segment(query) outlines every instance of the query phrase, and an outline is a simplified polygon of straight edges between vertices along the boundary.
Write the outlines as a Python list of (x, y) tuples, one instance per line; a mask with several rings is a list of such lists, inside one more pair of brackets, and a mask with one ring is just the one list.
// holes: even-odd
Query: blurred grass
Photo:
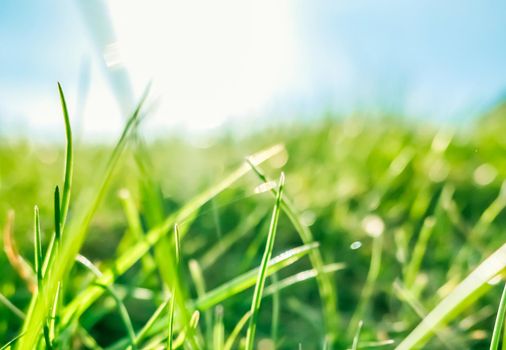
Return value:
[[(116, 258), (161, 220), (180, 209), (197, 194), (222, 179), (248, 155), (275, 143), (285, 143), (286, 150), (261, 167), (270, 178), (277, 178), (281, 168), (286, 174), (286, 193), (292, 201), (304, 224), (310, 227), (326, 264), (345, 263), (347, 268), (328, 275), (338, 294), (336, 314), (342, 319), (336, 348), (350, 348), (360, 320), (364, 323), (353, 347), (361, 348), (368, 343), (386, 344), (383, 348), (393, 348), (390, 338), (398, 344), (420, 323), (420, 313), (432, 310), (475, 268), (506, 241), (506, 201), (500, 193), (506, 176), (506, 108), (499, 106), (473, 124), (457, 130), (451, 125), (437, 127), (396, 117), (369, 119), (357, 115), (343, 120), (328, 119), (310, 124), (271, 129), (240, 139), (225, 134), (209, 141), (205, 147), (176, 136), (145, 142), (143, 153), (150, 155), (143, 167), (139, 165), (139, 151), (132, 143), (113, 174), (111, 187), (93, 219), (81, 252), (101, 270), (112, 267)], [(181, 262), (177, 272), (183, 293), (195, 300), (205, 291), (189, 277), (188, 261), (194, 260), (200, 263), (206, 290), (210, 291), (259, 265), (267, 231), (268, 215), (273, 203), (269, 185), (263, 185), (254, 174), (250, 174), (201, 207), (181, 241)], [(47, 247), (53, 228), (53, 202), (55, 185), (60, 183), (65, 159), (62, 146), (47, 144), (32, 144), (26, 140), (1, 139), (0, 144), (0, 227), (5, 227), (8, 209), (16, 212), (13, 235), (22, 256), (29, 260), (33, 255), (33, 205), (39, 206), (43, 247)], [(304, 349), (321, 348), (325, 334), (318, 286), (313, 278), (279, 291), (280, 296), (277, 348), (294, 348), (301, 342)], [(503, 284), (498, 280), (476, 303), (463, 310), (447, 327), (430, 339), (427, 348), (488, 348)], [(135, 331), (139, 331), (166, 299), (166, 288), (154, 268), (155, 250), (115, 282), (118, 295), (123, 289), (124, 303)], [(126, 334), (114, 302), (104, 295), (82, 315), (80, 325), (103, 347), (125, 339)], [(72, 197), (79, 199), (95, 176), (98, 164), (104, 164), (110, 152), (108, 146), (82, 144), (75, 146)], [(27, 310), (32, 293), (9, 263), (5, 254), (0, 254), (0, 293), (19, 309)], [(223, 300), (223, 311), (206, 313), (207, 319), (219, 317), (226, 339), (250, 308), (253, 290)], [(288, 217), (281, 214), (273, 255), (302, 244)], [(22, 323), (18, 315), (0, 303), (0, 344), (5, 344), (19, 333)], [(81, 268), (74, 267), (64, 297), (66, 304), (92, 282), (92, 276)], [(257, 340), (270, 338), (273, 298), (264, 298), (257, 322)], [(312, 267), (306, 258), (276, 273), (279, 281)], [(410, 302), (404, 301), (395, 290), (394, 281), (409, 296)], [(133, 203), (125, 203), (125, 197), (117, 195), (126, 187)], [(73, 335), (74, 343), (84, 346), (85, 340)], [(69, 220), (76, 216), (71, 203), (68, 213)], [(201, 329), (205, 329), (212, 321), (200, 322)], [(376, 256), (373, 267), (370, 260), (374, 249)], [(196, 333), (197, 342), (205, 338)], [(175, 334), (185, 331), (175, 327)]]

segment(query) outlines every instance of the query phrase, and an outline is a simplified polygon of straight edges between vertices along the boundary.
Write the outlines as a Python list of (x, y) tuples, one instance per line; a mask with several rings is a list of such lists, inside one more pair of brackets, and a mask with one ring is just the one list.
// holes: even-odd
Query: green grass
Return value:
[(255, 287), (250, 311), (251, 315), (247, 331), (246, 344), (246, 350), (253, 350), (255, 343), (255, 335), (263, 292), (264, 291), (267, 274), (268, 265), (271, 259), (272, 253), (274, 246), (275, 239), (279, 217), (280, 209), (285, 178), (284, 174), (282, 173), (280, 178), (274, 207), (267, 237), (267, 240), (260, 266), (258, 271), (258, 275), (255, 283)]
[[(72, 106), (67, 106), (62, 87), (58, 85), (63, 113), (65, 146), (32, 144), (23, 140), (0, 139), (0, 223), (3, 229), (0, 288), (0, 346), (22, 349), (177, 349), (257, 349), (260, 345), (280, 349), (484, 349), (504, 349), (505, 296), (501, 293), (506, 273), (506, 175), (505, 108), (500, 106), (466, 129), (438, 128), (396, 117), (328, 119), (318, 122), (258, 131), (240, 139), (226, 134), (216, 137), (205, 149), (173, 134), (162, 140), (144, 140), (142, 133), (146, 93), (128, 120), (115, 146), (72, 143)], [(272, 179), (286, 172), (286, 187)]]
[[(506, 283), (501, 297), (501, 298), (494, 327), (492, 338), (490, 346), (490, 350), (497, 350), (499, 345), (500, 340), (502, 335), (501, 332), (504, 326), (506, 314)], [(503, 336), (503, 349), (506, 345), (504, 343), (506, 340)]]

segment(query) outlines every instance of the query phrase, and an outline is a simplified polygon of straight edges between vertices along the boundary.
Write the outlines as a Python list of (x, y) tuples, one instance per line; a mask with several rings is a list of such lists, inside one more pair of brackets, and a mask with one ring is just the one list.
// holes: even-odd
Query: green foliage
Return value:
[[(499, 306), (495, 323), (490, 346), (490, 350), (497, 350), (499, 345), (501, 334), (501, 330), (503, 329), (506, 317), (506, 284), (505, 284), (499, 305)], [(506, 345), (506, 340), (503, 336), (503, 349)]]
[(258, 272), (250, 311), (251, 315), (247, 332), (246, 343), (246, 350), (250, 350), (254, 348), (255, 340), (255, 336), (259, 312), (267, 275), (268, 266), (272, 256), (279, 217), (281, 202), (285, 179), (284, 173), (281, 173), (274, 207), (267, 237), (267, 240), (262, 259)]
[[(142, 141), (139, 125), (144, 97), (128, 121), (116, 146), (84, 144), (73, 147), (69, 113), (62, 89), (58, 86), (64, 117), (66, 146), (62, 151), (59, 145), (37, 145), (21, 140), (0, 140), (0, 223), (4, 230), (3, 244), (6, 254), (0, 254), (0, 345), (21, 349), (154, 348), (231, 349), (274, 345), (279, 349), (341, 349), (504, 348), (505, 297), (501, 295), (506, 266), (505, 233), (506, 225), (506, 151), (504, 113), (501, 108), (463, 130), (448, 126), (434, 127), (397, 118), (366, 118), (330, 119), (312, 124), (261, 131), (240, 140), (223, 134), (202, 148), (174, 134), (164, 140)], [(271, 178), (284, 171), (288, 179), (283, 195)], [(18, 221), (6, 213), (14, 209)], [(87, 269), (75, 266), (76, 257)]]

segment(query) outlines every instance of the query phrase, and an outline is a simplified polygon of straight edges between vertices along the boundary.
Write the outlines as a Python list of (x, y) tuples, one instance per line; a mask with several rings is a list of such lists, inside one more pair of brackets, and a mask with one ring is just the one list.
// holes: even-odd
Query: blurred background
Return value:
[(152, 80), (156, 107), (144, 126), (149, 132), (164, 135), (168, 131), (188, 133), (214, 132), (224, 126), (240, 131), (263, 126), (274, 121), (312, 120), (329, 112), (342, 115), (357, 111), (386, 111), (407, 117), (446, 123), (472, 119), (502, 98), (506, 87), (506, 25), (506, 4), (499, 0), (475, 1), (342, 1), (316, 0), (311, 2), (291, 0), (268, 1), (222, 0), (211, 1), (53, 0), (46, 2), (4, 0), (0, 6), (0, 132), (4, 135), (22, 135), (50, 140), (61, 134), (62, 127), (55, 81), (61, 82), (67, 94), (76, 126), (85, 138), (96, 141), (117, 133), (126, 115), (147, 84)]
[[(61, 82), (67, 99), (74, 138), (75, 168), (68, 220), (79, 214), (79, 200), (97, 179), (125, 122), (149, 83), (151, 87), (146, 116), (112, 177), (111, 185), (89, 228), (81, 252), (103, 270), (116, 264), (116, 259), (137, 242), (127, 218), (132, 207), (144, 233), (149, 231), (212, 185), (224, 179), (247, 155), (281, 142), (286, 149), (261, 167), (269, 179), (277, 179), (282, 169), (288, 177), (285, 195), (293, 201), (301, 222), (311, 230), (327, 267), (334, 263), (347, 268), (326, 275), (337, 296), (334, 300), (339, 350), (350, 347), (354, 326), (364, 320), (360, 341), (398, 344), (482, 261), (505, 243), (506, 217), (506, 2), (498, 0), (464, 1), (206, 0), (142, 0), (0, 0), (0, 226), (5, 232), (0, 238), (1, 296), (20, 309), (27, 310), (32, 293), (8, 255), (10, 241), (15, 241), (29, 268), (33, 257), (33, 205), (39, 206), (45, 248), (52, 233), (54, 187), (62, 184), (65, 132), (56, 82)], [(198, 294), (187, 267), (191, 258), (201, 264), (208, 289), (215, 288), (259, 265), (273, 203), (269, 190), (252, 172), (199, 208), (182, 243), (182, 283), (192, 301)], [(323, 348), (325, 325), (317, 283), (313, 279), (283, 291), (279, 308), (271, 298), (263, 302), (257, 338), (271, 343), (261, 349)], [(486, 282), (487, 294), (457, 315), (444, 331), (428, 343), (428, 349), (487, 349), (500, 295), (499, 280)], [(146, 289), (156, 297), (143, 299), (128, 295), (125, 300), (134, 328), (138, 331), (154, 312), (164, 286), (154, 265), (146, 271), (139, 261), (114, 283), (117, 287)], [(102, 310), (111, 300), (103, 296), (85, 311), (79, 322), (101, 348), (120, 343), (126, 336), (115, 309)], [(223, 301), (225, 331), (228, 335), (250, 306), (252, 290)], [(303, 244), (288, 216), (281, 215), (274, 255)], [(0, 303), (0, 345), (19, 334), (23, 320)], [(68, 302), (92, 283), (92, 276), (76, 266), (68, 283), (65, 297)], [(312, 267), (306, 258), (279, 274), (280, 280)], [(85, 348), (81, 334), (62, 332), (73, 348)], [(276, 308), (280, 318), (278, 338), (271, 323)], [(208, 333), (213, 327), (201, 320), (202, 329)], [(11, 210), (16, 220), (7, 219)], [(214, 310), (204, 315), (213, 319)]]

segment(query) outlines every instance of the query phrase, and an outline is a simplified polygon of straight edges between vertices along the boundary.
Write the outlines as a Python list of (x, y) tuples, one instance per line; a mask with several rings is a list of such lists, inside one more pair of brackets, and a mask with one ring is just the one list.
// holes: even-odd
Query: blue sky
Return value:
[[(148, 126), (153, 130), (214, 128), (227, 122), (244, 125), (264, 123), (266, 116), (281, 115), (290, 119), (304, 114), (310, 116), (329, 108), (348, 112), (356, 108), (395, 108), (415, 117), (441, 121), (465, 119), (488, 107), (506, 92), (506, 1), (335, 1), (331, 0), (293, 1), (193, 1), (147, 1), (111, 0), (107, 2), (115, 40), (110, 47), (122, 53), (120, 65), (107, 68), (102, 59), (103, 47), (97, 44), (97, 31), (89, 30), (94, 24), (82, 12), (84, 0), (75, 1), (63, 0), (3, 0), (0, 5), (0, 132), (57, 135), (62, 130), (55, 81), (62, 81), (72, 108), (77, 106), (79, 78), (84, 62), (90, 62), (91, 85), (84, 112), (84, 133), (90, 135), (109, 135), (119, 129), (123, 117), (110, 84), (119, 68), (130, 75), (134, 92), (139, 95), (148, 80), (155, 79), (155, 95), (164, 102)], [(92, 18), (105, 2), (98, 0), (88, 0), (88, 13)]]
[[(300, 19), (305, 36), (304, 41), (312, 44), (311, 52), (320, 50), (319, 55), (326, 60), (342, 56), (352, 68), (351, 79), (356, 87), (352, 93), (357, 95), (357, 90), (363, 89), (388, 100), (400, 93), (413, 96), (414, 112), (419, 108), (430, 113), (438, 105), (450, 104), (460, 108), (477, 107), (489, 103), (500, 95), (506, 87), (506, 40), (506, 3), (502, 1), (357, 1), (348, 2), (319, 1), (319, 6), (313, 8), (308, 1), (300, 12)], [(327, 62), (322, 62), (319, 81), (325, 81)]]

